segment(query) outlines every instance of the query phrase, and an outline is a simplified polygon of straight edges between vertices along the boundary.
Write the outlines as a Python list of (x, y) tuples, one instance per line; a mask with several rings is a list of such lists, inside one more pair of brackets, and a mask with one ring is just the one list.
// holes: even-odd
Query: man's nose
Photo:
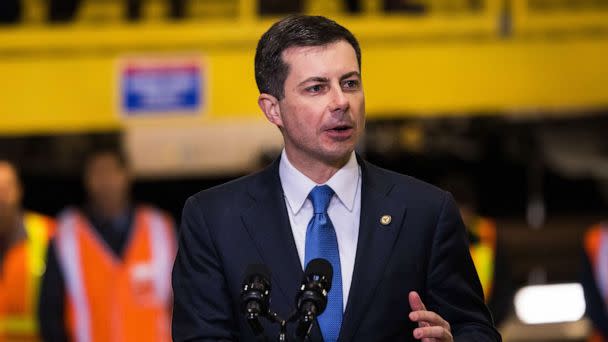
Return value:
[(343, 90), (339, 87), (332, 87), (330, 108), (332, 112), (341, 111), (343, 112), (347, 110), (349, 105), (349, 102), (347, 97)]

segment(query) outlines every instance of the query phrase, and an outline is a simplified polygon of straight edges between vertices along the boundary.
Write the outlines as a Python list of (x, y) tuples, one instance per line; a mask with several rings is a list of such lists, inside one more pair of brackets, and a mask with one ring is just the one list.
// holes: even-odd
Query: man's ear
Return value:
[(281, 113), (278, 99), (272, 95), (265, 93), (260, 93), (258, 100), (258, 104), (260, 108), (264, 113), (266, 117), (269, 121), (275, 125), (280, 128), (283, 126)]

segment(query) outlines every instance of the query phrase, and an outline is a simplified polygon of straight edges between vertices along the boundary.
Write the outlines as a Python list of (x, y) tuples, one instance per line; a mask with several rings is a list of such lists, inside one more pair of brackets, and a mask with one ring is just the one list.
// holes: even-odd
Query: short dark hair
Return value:
[(255, 78), (260, 93), (266, 93), (274, 96), (278, 99), (282, 99), (284, 95), (284, 83), (290, 67), (282, 60), (282, 54), (286, 49), (296, 46), (324, 46), (342, 40), (348, 42), (355, 51), (359, 68), (361, 68), (361, 53), (358, 41), (350, 31), (334, 21), (322, 16), (291, 15), (275, 23), (263, 34), (258, 43), (255, 58)]

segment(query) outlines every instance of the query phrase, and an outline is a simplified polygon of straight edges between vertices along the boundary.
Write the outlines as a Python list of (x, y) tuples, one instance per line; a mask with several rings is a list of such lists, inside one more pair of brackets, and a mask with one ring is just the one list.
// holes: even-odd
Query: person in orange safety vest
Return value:
[(84, 181), (89, 200), (88, 205), (83, 208), (68, 208), (59, 215), (56, 235), (51, 243), (47, 257), (47, 271), (43, 279), (39, 312), (44, 340), (85, 342), (106, 341), (170, 341), (170, 318), (172, 298), (170, 276), (175, 254), (175, 236), (173, 224), (167, 215), (154, 207), (130, 204), (130, 177), (124, 157), (118, 152), (110, 149), (97, 151), (89, 156), (85, 165)]
[(39, 341), (38, 324), (36, 314), (36, 308), (38, 304), (40, 279), (45, 268), (45, 255), (48, 243), (54, 229), (54, 221), (47, 216), (27, 211), (23, 211), (21, 203), (22, 197), (22, 188), (16, 167), (8, 161), (0, 160), (0, 341)]
[(608, 340), (608, 222), (604, 222), (596, 224), (589, 228), (585, 234), (583, 242), (584, 251), (583, 258), (583, 264), (581, 270), (581, 281), (584, 291), (586, 306), (586, 313), (594, 326), (594, 330), (588, 340), (590, 342), (600, 342)]

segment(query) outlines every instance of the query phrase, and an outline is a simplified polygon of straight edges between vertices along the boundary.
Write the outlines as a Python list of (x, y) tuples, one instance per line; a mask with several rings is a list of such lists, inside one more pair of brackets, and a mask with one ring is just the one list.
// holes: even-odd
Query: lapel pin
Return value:
[(392, 220), (392, 217), (389, 215), (383, 215), (380, 219), (380, 223), (385, 226), (390, 224)]

